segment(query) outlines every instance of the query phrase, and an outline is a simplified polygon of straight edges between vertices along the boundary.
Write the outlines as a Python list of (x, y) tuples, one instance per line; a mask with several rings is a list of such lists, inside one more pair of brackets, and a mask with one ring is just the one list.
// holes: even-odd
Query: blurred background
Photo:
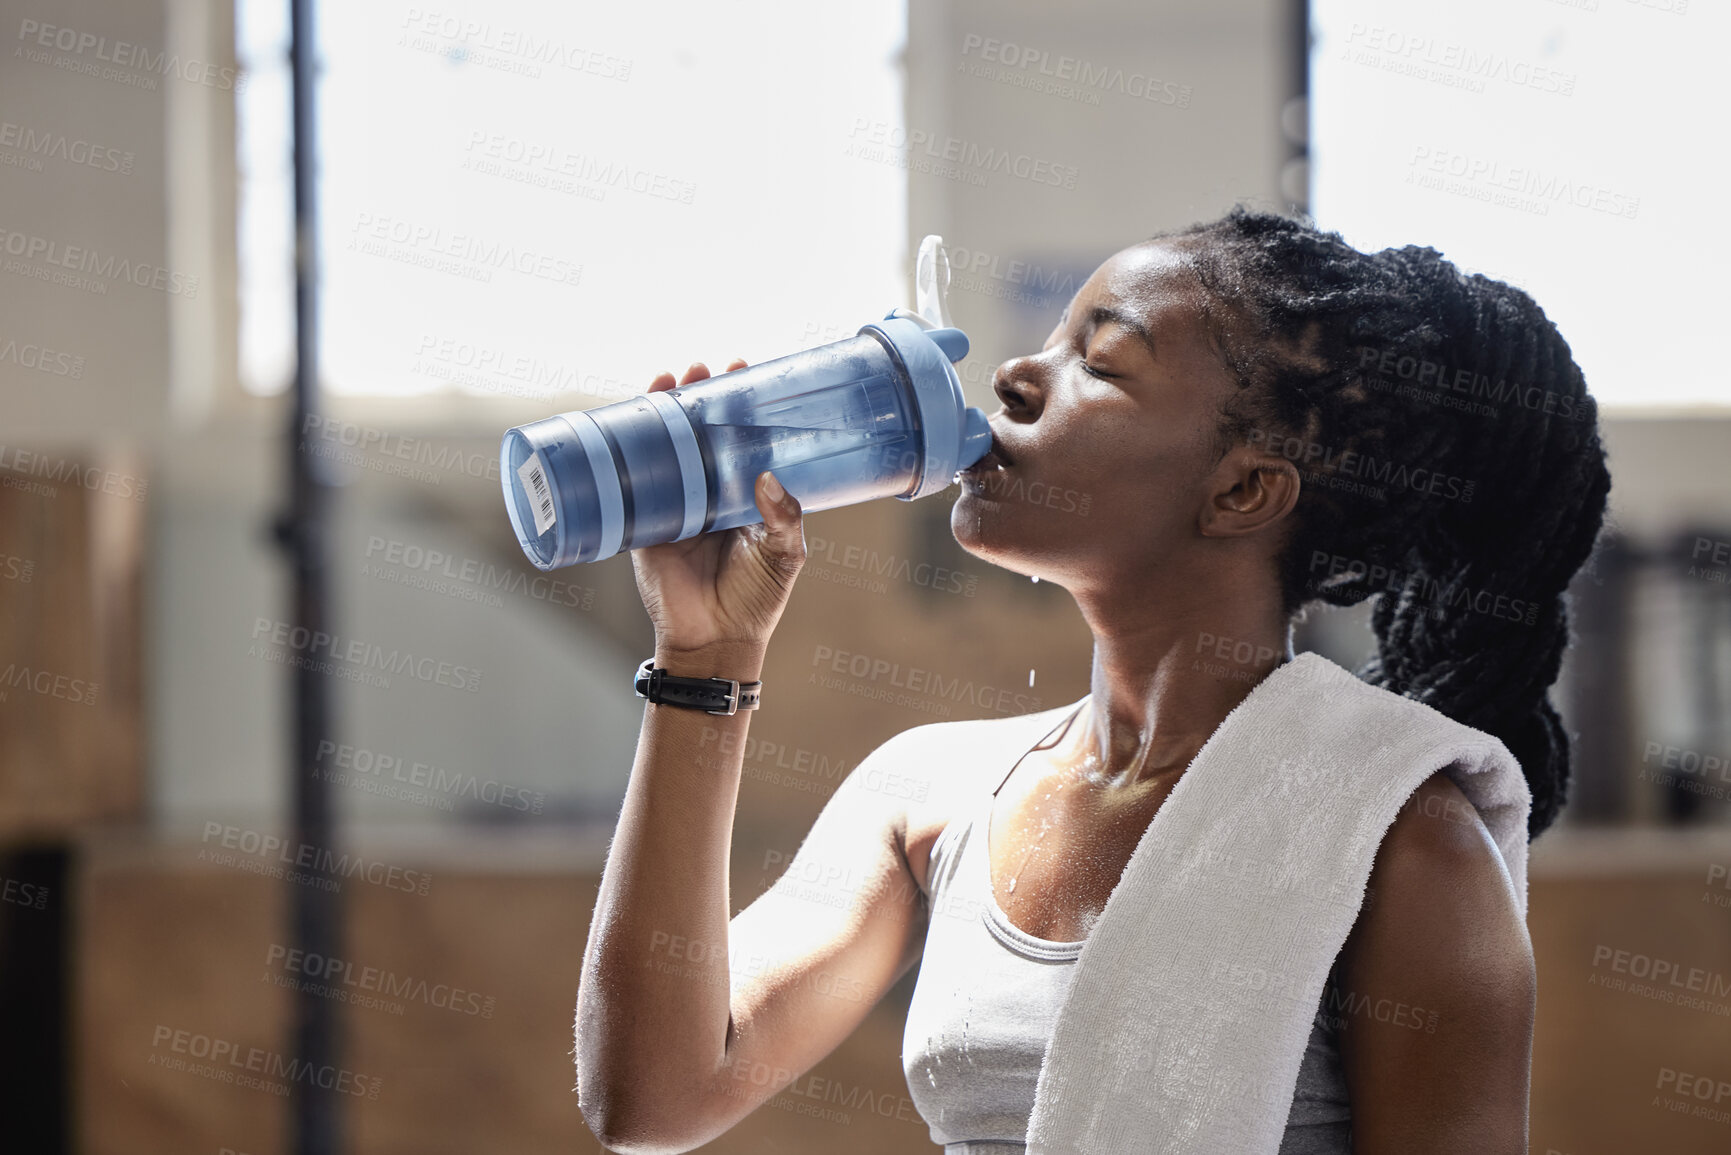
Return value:
[[(577, 1109), (570, 1025), (589, 916), (643, 715), (627, 675), (653, 645), (627, 556), (543, 575), (522, 557), (503, 510), (496, 448), (507, 426), (640, 393), (660, 370), (766, 359), (842, 338), (912, 298), (912, 256), (923, 234), (943, 235), (955, 270), (948, 303), (973, 345), (961, 368), (969, 403), (991, 410), (994, 367), (1038, 345), (1099, 262), (1153, 232), (1216, 216), (1236, 202), (1308, 212), (1364, 249), (1416, 242), (1530, 291), (1561, 327), (1601, 404), (1614, 482), (1610, 532), (1574, 590), (1576, 640), (1554, 697), (1578, 743), (1569, 809), (1532, 847), (1530, 923), (1541, 976), (1530, 1126), (1535, 1154), (1731, 1150), (1731, 1077), (1731, 392), (1722, 357), (1729, 239), (1709, 214), (1726, 181), (1725, 6), (1696, 0), (1208, 0), (794, 4), (312, 3), (317, 119), (306, 157), (316, 178), (317, 410), (298, 410), (289, 0), (2, 0), (0, 11), (0, 292), (0, 1118), (8, 1152), (290, 1152), (311, 1048), (339, 1069), (331, 1151), (598, 1151)], [(924, 722), (1045, 710), (1086, 693), (1090, 636), (1065, 591), (979, 563), (950, 537), (950, 491), (914, 502), (879, 501), (807, 516), (808, 564), (771, 647), (745, 761), (730, 877), (736, 912), (774, 882), (846, 771), (890, 735)], [(846, 1044), (709, 1149), (742, 1152), (931, 1151), (899, 1066), (911, 972)], [(323, 725), (297, 729), (291, 458), (300, 449), (320, 483), (327, 631), (381, 661), (329, 662)], [(1312, 615), (1298, 644), (1353, 666), (1372, 646), (1364, 608)], [(896, 665), (878, 680), (812, 677), (840, 652)], [(297, 764), (329, 794), (328, 830), (293, 788)], [(292, 954), (305, 932), (340, 946), (329, 968)], [(295, 1008), (322, 999), (333, 1035), (296, 1030)], [(335, 888), (297, 881), (297, 866), (340, 861)], [(897, 691), (916, 670), (967, 691)]]

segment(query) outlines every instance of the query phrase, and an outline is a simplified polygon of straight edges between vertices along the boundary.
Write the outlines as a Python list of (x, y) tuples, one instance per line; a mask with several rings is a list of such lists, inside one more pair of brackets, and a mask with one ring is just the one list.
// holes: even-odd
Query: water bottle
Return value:
[(808, 513), (891, 495), (908, 501), (940, 491), (989, 450), (992, 436), (983, 411), (966, 405), (954, 365), (969, 351), (965, 333), (949, 325), (945, 299), (950, 270), (940, 237), (928, 235), (920, 247), (916, 268), (916, 311), (897, 308), (851, 337), (695, 383), (590, 409), (568, 412), (510, 429), (501, 446), (501, 480), (510, 520), (525, 554), (541, 570), (601, 560), (624, 551), (759, 522), (754, 496), (755, 477), (769, 469)]

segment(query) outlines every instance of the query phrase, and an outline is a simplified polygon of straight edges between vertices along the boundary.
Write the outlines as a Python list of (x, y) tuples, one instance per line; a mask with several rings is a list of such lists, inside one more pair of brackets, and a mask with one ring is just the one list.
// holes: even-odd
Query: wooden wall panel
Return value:
[(32, 450), (0, 445), (0, 840), (58, 839), (82, 823), (138, 816), (143, 804), (143, 699), (141, 679), (141, 576), (149, 483), (138, 458), (118, 455), (73, 457), (53, 450)]
[[(425, 895), (349, 879), (348, 963), (390, 973), (404, 995), (344, 1008), (350, 1070), (383, 1081), (377, 1099), (356, 1099), (348, 1119), (357, 1155), (599, 1151), (576, 1109), (571, 1029), (580, 958), (598, 879), (592, 874), (557, 868), (476, 867), (455, 833), (440, 851), (392, 862), (432, 875)], [(145, 1155), (222, 1150), (272, 1155), (283, 1152), (283, 1099), (151, 1063), (159, 1028), (166, 1027), (281, 1053), (288, 1005), (271, 948), (283, 946), (284, 883), (238, 867), (245, 854), (228, 864), (210, 861), (210, 846), (149, 847), (106, 838), (85, 842), (78, 891), (78, 1098), (84, 1150), (94, 1155)], [(1731, 997), (1706, 991), (1707, 1007), (1690, 1007), (1600, 985), (1615, 967), (1594, 962), (1597, 949), (1626, 950), (1731, 980), (1731, 910), (1707, 900), (1706, 861), (1699, 870), (1533, 878), (1530, 921), (1541, 980), (1530, 1133), (1535, 1154), (1590, 1155), (1662, 1150), (1671, 1155), (1723, 1152), (1731, 1126), (1655, 1106), (1661, 1068), (1731, 1079)], [(842, 1155), (935, 1150), (907, 1095), (898, 1057), (912, 974), (877, 1007), (860, 1030), (814, 1071), (705, 1151)]]

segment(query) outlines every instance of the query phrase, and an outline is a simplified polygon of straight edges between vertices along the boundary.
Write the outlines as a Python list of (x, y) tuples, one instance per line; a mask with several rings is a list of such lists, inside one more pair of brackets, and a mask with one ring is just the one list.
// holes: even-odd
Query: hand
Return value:
[[(776, 497), (772, 474), (766, 470), (755, 479), (754, 496), (763, 523), (704, 533), (682, 540), (638, 548), (630, 552), (639, 590), (656, 632), (658, 653), (725, 650), (729, 648), (762, 649), (778, 622), (806, 556), (801, 506), (790, 492)], [(701, 361), (689, 367), (677, 384), (681, 386), (709, 379), (711, 373)], [(673, 375), (666, 371), (655, 378), (647, 391), (663, 391), (677, 387)], [(724, 371), (731, 372), (748, 367), (746, 362), (736, 358)]]

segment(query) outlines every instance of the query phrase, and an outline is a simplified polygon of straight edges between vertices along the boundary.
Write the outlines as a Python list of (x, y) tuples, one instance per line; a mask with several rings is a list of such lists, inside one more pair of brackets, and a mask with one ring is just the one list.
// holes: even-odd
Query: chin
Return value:
[(1041, 581), (1052, 580), (1038, 561), (1015, 547), (1012, 540), (1016, 527), (1014, 520), (1006, 516), (1016, 508), (964, 488), (951, 507), (950, 523), (953, 537), (965, 552), (999, 568), (1027, 577), (1039, 576)]
[(997, 563), (996, 552), (992, 547), (992, 542), (1000, 537), (1002, 509), (998, 504), (963, 485), (951, 506), (950, 515), (950, 529), (959, 546), (972, 555)]

